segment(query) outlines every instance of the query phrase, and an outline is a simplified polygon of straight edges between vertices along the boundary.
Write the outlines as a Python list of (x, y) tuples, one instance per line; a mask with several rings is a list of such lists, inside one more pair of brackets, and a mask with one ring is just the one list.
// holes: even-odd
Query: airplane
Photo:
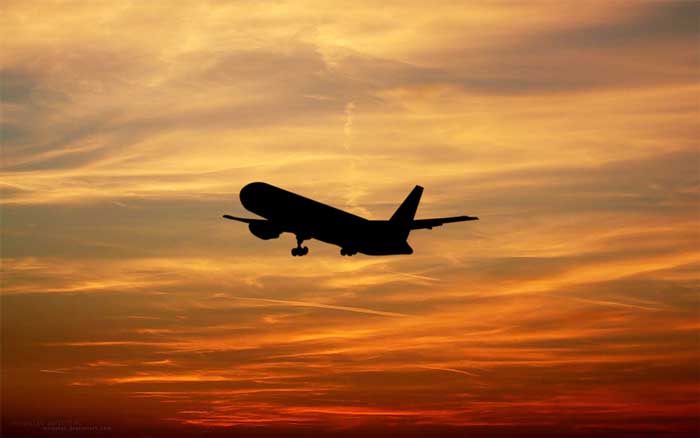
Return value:
[(478, 220), (478, 217), (461, 216), (425, 219), (414, 219), (415, 214), (424, 188), (417, 184), (389, 220), (370, 220), (293, 193), (263, 182), (253, 182), (243, 187), (239, 193), (240, 201), (246, 209), (265, 219), (235, 217), (230, 215), (222, 215), (226, 219), (247, 223), (251, 233), (262, 240), (275, 239), (285, 232), (296, 234), (297, 247), (291, 250), (292, 256), (303, 256), (309, 253), (309, 248), (301, 244), (306, 240), (314, 239), (341, 247), (340, 254), (344, 256), (352, 256), (358, 253), (374, 256), (412, 254), (413, 250), (406, 241), (411, 230), (428, 229), (449, 223)]

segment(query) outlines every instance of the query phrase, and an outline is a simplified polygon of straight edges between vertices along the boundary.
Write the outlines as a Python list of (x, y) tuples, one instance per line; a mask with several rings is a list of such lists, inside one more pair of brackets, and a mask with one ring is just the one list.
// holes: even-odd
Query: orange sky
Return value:
[[(55, 436), (52, 423), (84, 436), (144, 431), (180, 434), (252, 432), (277, 436), (310, 429), (361, 436), (407, 431), (503, 436), (513, 433), (536, 436), (697, 433), (699, 411), (699, 162), (698, 2), (575, 1), (377, 2), (58, 2), (6, 1), (0, 6), (2, 125), (2, 422), (6, 432)], [(416, 183), (426, 188), (417, 217), (469, 214), (482, 220), (412, 233), (413, 256), (340, 258), (337, 248), (311, 240), (309, 257), (289, 257), (293, 235), (267, 242), (254, 238), (244, 225), (221, 220), (221, 214), (249, 215), (238, 202), (238, 189), (259, 179), (373, 219), (387, 218)]]

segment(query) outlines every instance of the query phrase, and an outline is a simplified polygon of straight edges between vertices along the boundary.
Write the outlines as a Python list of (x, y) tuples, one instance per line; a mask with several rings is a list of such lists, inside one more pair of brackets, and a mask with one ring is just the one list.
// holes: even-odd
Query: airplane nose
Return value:
[(251, 198), (251, 192), (253, 188), (254, 187), (251, 187), (253, 183), (249, 184), (248, 184), (241, 189), (239, 193), (239, 197), (242, 205), (246, 208), (249, 209), (249, 205)]
[(242, 205), (250, 211), (253, 211), (256, 197), (255, 194), (264, 184), (259, 182), (254, 182), (248, 184), (241, 189), (239, 193), (239, 197)]

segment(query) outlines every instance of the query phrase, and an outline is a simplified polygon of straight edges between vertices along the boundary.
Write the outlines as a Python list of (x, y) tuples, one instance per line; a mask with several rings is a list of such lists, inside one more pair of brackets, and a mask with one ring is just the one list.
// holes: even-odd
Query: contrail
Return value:
[(419, 368), (427, 369), (432, 370), (436, 370), (449, 372), (463, 374), (474, 377), (479, 377), (479, 375), (474, 373), (459, 369), (449, 368), (444, 367), (424, 366), (419, 366)]
[(343, 128), (344, 138), (343, 146), (346, 151), (350, 151), (350, 144), (352, 133), (353, 118), (353, 114), (355, 107), (354, 100), (346, 104), (344, 111), (346, 118), (345, 123)]
[(660, 311), (661, 309), (648, 306), (619, 302), (604, 300), (600, 300), (590, 299), (575, 297), (569, 297), (578, 301), (584, 302), (601, 305), (616, 306), (636, 309), (648, 311)]
[(393, 312), (388, 312), (376, 310), (345, 306), (339, 306), (326, 304), (305, 302), (301, 301), (283, 300), (259, 298), (248, 297), (230, 296), (229, 298), (239, 299), (280, 304), (284, 304), (292, 306), (321, 308), (345, 311), (360, 313), (377, 315), (395, 317), (407, 317), (412, 315)]

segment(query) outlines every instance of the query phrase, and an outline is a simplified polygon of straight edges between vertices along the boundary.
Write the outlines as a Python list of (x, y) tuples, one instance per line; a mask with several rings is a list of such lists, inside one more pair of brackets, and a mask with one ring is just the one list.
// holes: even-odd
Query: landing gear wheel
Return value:
[(301, 246), (304, 240), (308, 240), (310, 238), (303, 236), (297, 235), (296, 238), (297, 243), (297, 247), (292, 249), (291, 252), (292, 256), (302, 256), (307, 255), (309, 251), (308, 247), (304, 246), (304, 247)]
[(308, 247), (295, 247), (297, 248), (292, 248), (291, 253), (292, 256), (303, 256), (307, 254), (308, 254), (309, 250)]

